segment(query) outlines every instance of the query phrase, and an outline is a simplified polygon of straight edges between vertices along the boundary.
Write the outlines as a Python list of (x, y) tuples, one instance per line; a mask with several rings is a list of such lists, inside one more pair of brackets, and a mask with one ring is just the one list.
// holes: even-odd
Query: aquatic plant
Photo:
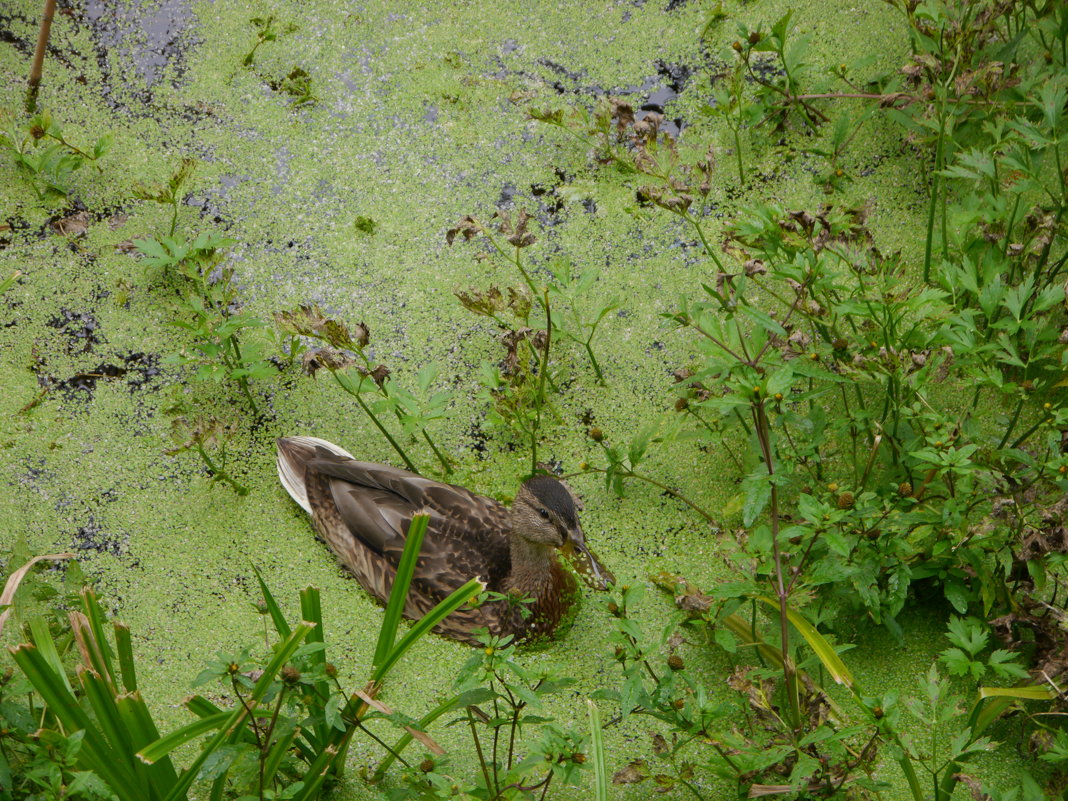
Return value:
[[(459, 711), (455, 724), (467, 727), (479, 774), (473, 777), (457, 777), (452, 760), (442, 755), (428, 756), (402, 777), (403, 786), (390, 793), (390, 799), (422, 799), (473, 798), (494, 801), (501, 799), (544, 799), (555, 779), (557, 784), (577, 785), (587, 762), (588, 738), (576, 728), (563, 726), (544, 716), (543, 699), (568, 688), (573, 680), (545, 673), (535, 674), (524, 669), (515, 659), (515, 648), (511, 636), (500, 638), (487, 635), (480, 637), (482, 645), (468, 660), (457, 676), (454, 689), (458, 693), (434, 711), (434, 718)], [(398, 755), (407, 742), (402, 740), (392, 751)], [(536, 733), (533, 737), (519, 734), (532, 728)], [(380, 775), (392, 760), (388, 760), (379, 769)], [(592, 712), (590, 721), (598, 721), (597, 712)], [(427, 726), (433, 718), (419, 722)]]
[[(319, 798), (328, 782), (341, 777), (349, 741), (372, 717), (397, 718), (375, 697), (385, 679), (419, 638), (478, 593), (482, 583), (473, 578), (415, 623), (405, 635), (396, 639), (404, 603), (428, 518), (423, 514), (414, 518), (379, 634), (368, 685), (351, 693), (339, 685), (336, 668), (327, 661), (319, 592), (310, 587), (301, 592), (301, 623), (290, 625), (257, 571), (264, 610), (273, 622), (278, 640), (263, 657), (254, 657), (250, 647), (237, 654), (223, 654), (197, 677), (196, 685), (221, 678), (237, 702), (228, 710), (197, 694), (184, 703), (199, 719), (161, 736), (139, 691), (129, 627), (115, 621), (111, 640), (106, 635), (105, 615), (94, 592), (86, 586), (66, 625), (59, 616), (29, 618), (28, 641), (11, 650), (24, 679), (12, 689), (33, 693), (30, 710), (3, 705), (2, 718), (18, 728), (4, 734), (16, 740), (17, 775), (23, 785), (54, 789), (56, 782), (71, 784), (75, 792), (57, 797), (184, 800), (195, 782), (210, 782), (210, 797), (292, 798), (301, 801)], [(175, 749), (210, 734), (189, 766), (180, 770), (169, 756)], [(70, 681), (62, 658), (75, 643), (81, 661), (76, 680)], [(425, 734), (408, 726), (410, 733), (432, 748), (437, 746)], [(0, 766), (11, 768), (11, 751), (0, 751)], [(10, 786), (12, 776), (0, 770), (0, 788)], [(0, 686), (0, 696), (8, 694), (9, 675)], [(16, 585), (24, 573), (14, 575)]]
[[(483, 235), (498, 259), (516, 270), (523, 282), (523, 288), (507, 287), (503, 291), (494, 285), (485, 290), (472, 289), (455, 293), (463, 306), (474, 313), (493, 319), (503, 331), (501, 341), (507, 351), (501, 365), (482, 363), (478, 378), (490, 407), (489, 420), (491, 426), (510, 431), (530, 445), (531, 474), (538, 471), (538, 451), (546, 411), (558, 417), (545, 388), (555, 389), (561, 382), (557, 360), (549, 359), (553, 341), (568, 340), (582, 347), (599, 382), (605, 385), (605, 377), (591, 345), (602, 321), (617, 305), (615, 300), (598, 303), (592, 318), (586, 319), (580, 310), (580, 298), (591, 293), (598, 277), (597, 271), (591, 268), (575, 273), (570, 261), (562, 257), (552, 260), (548, 266), (549, 280), (542, 286), (536, 285), (521, 252), (538, 241), (529, 228), (532, 217), (524, 210), (520, 210), (513, 221), (509, 213), (500, 211), (495, 214), (497, 234), (473, 217), (468, 215), (446, 233), (446, 240), (451, 246), (458, 235), (467, 241)], [(497, 233), (512, 247), (510, 251), (499, 243)]]
[(183, 158), (166, 183), (156, 188), (138, 187), (134, 189), (134, 196), (139, 199), (151, 201), (164, 205), (170, 206), (172, 210), (171, 221), (168, 236), (174, 237), (178, 220), (179, 206), (183, 199), (185, 186), (191, 178), (197, 162), (189, 158)]
[(248, 488), (237, 480), (227, 468), (227, 446), (235, 433), (233, 424), (228, 424), (211, 415), (206, 415), (189, 418), (190, 410), (183, 404), (179, 403), (171, 406), (167, 411), (179, 415), (172, 419), (171, 432), (176, 446), (166, 451), (169, 455), (192, 450), (199, 456), (209, 472), (212, 482), (221, 482), (227, 484), (240, 496), (246, 496), (249, 492)]
[(112, 136), (108, 134), (102, 135), (88, 151), (76, 146), (65, 137), (59, 124), (49, 113), (43, 112), (31, 117), (24, 130), (13, 126), (7, 133), (0, 133), (0, 144), (5, 147), (39, 199), (54, 196), (64, 197), (71, 192), (74, 173), (88, 163), (94, 164), (108, 153), (112, 144)]
[(427, 429), (432, 422), (441, 418), (452, 399), (450, 394), (444, 391), (430, 392), (436, 377), (436, 369), (429, 365), (416, 375), (417, 395), (392, 382), (389, 368), (381, 363), (374, 365), (367, 350), (370, 340), (370, 330), (361, 322), (351, 330), (344, 324), (326, 316), (317, 305), (303, 305), (293, 310), (278, 312), (274, 316), (277, 327), (286, 334), (306, 337), (323, 342), (324, 346), (303, 352), (303, 365), (306, 372), (313, 377), (321, 370), (327, 370), (341, 388), (355, 399), (360, 407), (402, 460), (408, 470), (418, 473), (418, 469), (394, 435), (381, 419), (384, 414), (392, 414), (408, 437), (421, 436), (431, 449), (445, 475), (453, 472), (450, 460), (433, 439)]
[[(929, 13), (906, 4), (916, 51), (900, 85), (885, 77), (876, 91), (824, 91), (804, 62), (803, 43), (792, 43), (788, 14), (767, 31), (742, 29), (736, 44), (736, 79), (720, 98), (743, 176), (740, 133), (758, 114), (779, 126), (831, 124), (824, 144), (805, 147), (830, 165), (818, 180), (833, 194), (849, 180), (838, 164), (860, 126), (882, 111), (934, 149), (938, 173), (930, 195), (920, 285), (910, 284), (908, 262), (876, 248), (862, 209), (833, 203), (811, 211), (764, 204), (742, 206), (718, 236), (708, 198), (717, 178), (712, 150), (700, 139), (684, 148), (661, 128), (659, 114), (639, 115), (623, 101), (607, 101), (593, 111), (535, 111), (531, 115), (590, 144), (597, 160), (631, 177), (639, 200), (676, 216), (695, 233), (713, 277), (665, 317), (692, 335), (701, 355), (677, 371), (675, 409), (696, 427), (692, 435), (725, 451), (745, 475), (741, 492), (723, 514), (740, 516), (737, 581), (703, 597), (719, 607), (716, 641), (722, 645), (739, 636), (776, 668), (749, 670), (735, 685), (759, 715), (773, 717), (783, 750), (763, 736), (735, 748), (765, 761), (717, 764), (755, 793), (800, 792), (830, 795), (865, 771), (879, 748), (899, 762), (916, 801), (933, 785), (936, 799), (949, 799), (966, 763), (989, 745), (984, 732), (1013, 702), (1050, 702), (1056, 693), (1042, 683), (1000, 688), (973, 687), (977, 698), (963, 714), (946, 678), (932, 665), (919, 700), (905, 705), (914, 723), (941, 734), (937, 751), (908, 741), (893, 699), (866, 699), (819, 628), (850, 629), (843, 621), (860, 610), (901, 637), (897, 617), (919, 583), (934, 584), (957, 612), (997, 619), (1015, 645), (1049, 626), (1016, 613), (1020, 600), (1063, 591), (1063, 548), (1054, 542), (1064, 523), (1063, 374), (1065, 174), (1060, 161), (1066, 88), (1051, 43), (1068, 36), (1062, 11), (1017, 3), (1003, 18), (983, 4), (941, 4)], [(1063, 672), (1057, 645), (1041, 649), (1030, 673), (1006, 649), (982, 658), (988, 626), (950, 621), (952, 647), (940, 659), (953, 675), (1031, 681)], [(815, 712), (822, 702), (801, 668), (807, 653), (857, 700), (868, 727), (865, 746)], [(671, 683), (632, 656), (628, 682), (645, 681), (645, 706), (671, 717), (656, 688)], [(601, 469), (617, 489), (635, 473), (629, 456), (602, 443), (608, 465)], [(1034, 25), (1052, 68), (1031, 68), (1020, 55)], [(788, 759), (790, 784), (757, 779), (751, 770), (786, 773), (774, 758)], [(873, 104), (857, 118), (827, 104), (850, 100)], [(796, 739), (802, 731), (814, 750), (840, 743), (846, 750), (799, 753)], [(754, 609), (748, 627), (730, 616), (747, 603)], [(758, 635), (762, 616), (777, 630), (774, 638)], [(840, 65), (828, 79), (850, 81), (851, 69)], [(962, 385), (971, 401), (960, 408), (953, 396)], [(688, 769), (680, 762), (673, 770), (681, 783)], [(991, 405), (1007, 412), (990, 424)], [(780, 69), (757, 68), (766, 56)], [(669, 720), (686, 744), (682, 722)], [(640, 692), (635, 683), (620, 698)]]
[(238, 294), (232, 266), (224, 262), (223, 249), (233, 244), (233, 240), (217, 234), (204, 232), (190, 242), (178, 235), (136, 240), (134, 244), (143, 257), (144, 265), (158, 269), (179, 290), (182, 315), (172, 324), (191, 333), (192, 351), (183, 350), (167, 359), (172, 364), (195, 366), (194, 377), (198, 380), (233, 381), (246, 399), (253, 414), (258, 415), (260, 410), (251, 392), (250, 382), (276, 375), (277, 369), (265, 355), (269, 342), (263, 335), (267, 325), (256, 316), (238, 310)]
[(256, 30), (256, 39), (251, 49), (242, 59), (242, 65), (246, 67), (252, 67), (254, 63), (256, 52), (263, 43), (276, 41), (280, 35), (285, 35), (293, 32), (298, 28), (290, 23), (282, 27), (272, 14), (264, 17), (255, 17), (248, 20)]

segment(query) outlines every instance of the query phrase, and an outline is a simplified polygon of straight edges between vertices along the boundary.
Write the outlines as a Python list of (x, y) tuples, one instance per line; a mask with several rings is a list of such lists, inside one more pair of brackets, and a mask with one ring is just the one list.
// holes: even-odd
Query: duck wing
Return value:
[(318, 475), (319, 481), (307, 481), (309, 500), (314, 508), (326, 500), (314, 485), (327, 490), (338, 519), (349, 535), (395, 568), (404, 549), (408, 528), (414, 515), (420, 512), (429, 512), (430, 519), (413, 580), (421, 590), (440, 599), (473, 577), (480, 576), (492, 590), (498, 588), (510, 569), (507, 511), (500, 503), (457, 486), (442, 483), (390, 466), (353, 460), (319, 447), (306, 464), (306, 476)]

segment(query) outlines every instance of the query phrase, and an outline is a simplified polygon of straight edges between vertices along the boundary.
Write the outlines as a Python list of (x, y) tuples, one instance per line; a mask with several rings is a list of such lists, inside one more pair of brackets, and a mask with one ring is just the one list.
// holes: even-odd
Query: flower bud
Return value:
[(299, 682), (302, 675), (298, 669), (291, 665), (285, 665), (280, 672), (280, 676), (284, 683), (291, 686)]

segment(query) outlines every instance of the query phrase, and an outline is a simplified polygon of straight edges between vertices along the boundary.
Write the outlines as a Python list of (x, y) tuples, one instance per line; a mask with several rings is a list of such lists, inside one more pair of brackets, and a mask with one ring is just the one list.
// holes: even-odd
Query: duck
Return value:
[(429, 519), (403, 615), (416, 620), (473, 577), (481, 579), (489, 593), (487, 601), (454, 611), (435, 628), (440, 635), (472, 645), (481, 645), (486, 634), (519, 642), (549, 637), (569, 615), (580, 595), (574, 575), (556, 558), (559, 551), (569, 558), (581, 578), (594, 589), (607, 590), (615, 579), (588, 547), (577, 515), (582, 505), (565, 483), (550, 475), (536, 475), (523, 481), (510, 508), (493, 499), (389, 465), (360, 461), (334, 443), (311, 436), (291, 436), (277, 439), (277, 468), (282, 487), (310, 517), (315, 530), (364, 590), (383, 603), (388, 599), (411, 520), (418, 513), (428, 513)]

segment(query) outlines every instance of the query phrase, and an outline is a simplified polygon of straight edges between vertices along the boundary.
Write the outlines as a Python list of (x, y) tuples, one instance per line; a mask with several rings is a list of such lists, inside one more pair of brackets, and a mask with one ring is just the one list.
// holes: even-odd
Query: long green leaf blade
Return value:
[(205, 734), (228, 724), (233, 716), (233, 711), (225, 711), (201, 718), (172, 731), (141, 749), (137, 752), (137, 756), (145, 763), (152, 764), (165, 757), (175, 749)]
[(587, 703), (591, 730), (591, 744), (595, 782), (595, 801), (608, 801), (608, 780), (600, 715), (599, 710), (596, 705), (591, 699), (587, 699)]
[(42, 617), (36, 616), (28, 621), (32, 641), (37, 647), (41, 655), (57, 675), (62, 679), (63, 683), (69, 692), (74, 693), (68, 678), (46, 620)]
[(376, 645), (372, 666), (377, 670), (384, 664), (394, 646), (396, 635), (406, 602), (409, 589), (429, 521), (429, 514), (417, 514), (412, 519), (407, 532), (405, 546), (400, 559)]
[(428, 633), (447, 616), (461, 607), (485, 589), (485, 584), (480, 578), (474, 578), (456, 590), (419, 620), (389, 653), (383, 662), (373, 672), (372, 679), (375, 683), (379, 683), (409, 648), (424, 635)]
[[(836, 683), (844, 685), (855, 692), (855, 681), (850, 671), (829, 642), (807, 619), (794, 609), (787, 607), (787, 618), (797, 631), (801, 633)], [(759, 596), (760, 600), (777, 610), (779, 609), (778, 601), (766, 596)]]
[(277, 632), (282, 639), (288, 638), (291, 634), (291, 630), (275, 599), (268, 588), (258, 568), (254, 564), (252, 568), (257, 578), (263, 598)]
[[(130, 735), (134, 749), (139, 749), (159, 739), (159, 732), (144, 701), (138, 692), (120, 695), (116, 700), (120, 716)], [(170, 757), (163, 757), (150, 766), (140, 765), (139, 761), (134, 762), (135, 766), (142, 768), (147, 773), (154, 797), (161, 798), (170, 792), (177, 780), (178, 776)]]
[(122, 686), (128, 692), (135, 692), (137, 688), (136, 672), (134, 663), (130, 630), (126, 624), (117, 621), (113, 622), (115, 641), (121, 675)]
[[(301, 615), (304, 620), (315, 624), (315, 628), (306, 636), (306, 642), (325, 644), (325, 640), (322, 621), (321, 599), (318, 588), (308, 586), (300, 592)], [(320, 712), (321, 706), (329, 701), (330, 695), (330, 687), (325, 679), (315, 683), (315, 705)], [(309, 660), (314, 668), (325, 669), (326, 662), (325, 647), (308, 655)], [(327, 741), (328, 727), (323, 719), (315, 724), (315, 736), (320, 748)]]
[(24, 644), (10, 650), (17, 665), (40, 695), (50, 710), (70, 732), (84, 730), (85, 734), (79, 758), (80, 763), (99, 774), (113, 789), (122, 801), (144, 801), (141, 797), (133, 792), (134, 784), (133, 776), (129, 769), (119, 761), (109, 747), (104, 736), (80, 706), (61, 679), (52, 669), (36, 647), (30, 644)]

